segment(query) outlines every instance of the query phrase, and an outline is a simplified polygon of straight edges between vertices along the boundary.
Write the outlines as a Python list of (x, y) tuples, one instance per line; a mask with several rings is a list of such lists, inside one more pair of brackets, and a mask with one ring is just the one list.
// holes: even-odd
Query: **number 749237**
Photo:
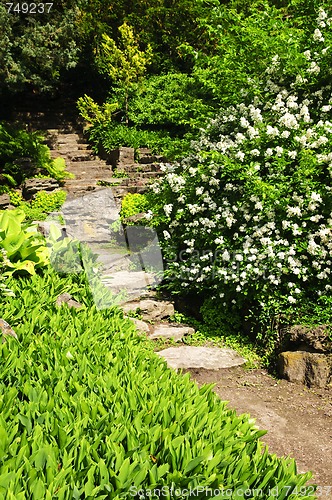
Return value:
[(53, 3), (28, 3), (24, 2), (22, 3), (6, 3), (8, 13), (21, 14), (19, 13), (26, 14), (45, 14), (43, 13), (49, 14), (53, 6)]

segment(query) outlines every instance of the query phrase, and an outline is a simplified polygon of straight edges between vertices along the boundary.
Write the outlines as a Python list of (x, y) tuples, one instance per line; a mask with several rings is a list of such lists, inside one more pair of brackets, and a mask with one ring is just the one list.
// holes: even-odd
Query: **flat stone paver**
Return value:
[(169, 339), (173, 338), (175, 342), (176, 341), (181, 341), (184, 336), (191, 335), (196, 331), (193, 328), (182, 325), (175, 325), (161, 324), (155, 326), (153, 333), (148, 337), (151, 339)]
[[(109, 276), (102, 276), (101, 279), (102, 283), (115, 294), (119, 294), (123, 293), (127, 295), (127, 297), (132, 299), (140, 297), (149, 286), (153, 286), (155, 283), (155, 277), (150, 273), (143, 271), (125, 271), (121, 271), (115, 272)], [(123, 301), (127, 303), (127, 300)]]
[(240, 356), (239, 356), (237, 352), (228, 348), (184, 346), (179, 347), (172, 347), (158, 352), (157, 354), (165, 359), (170, 368), (179, 369), (201, 368), (209, 370), (216, 370), (238, 366), (245, 364), (246, 360)]

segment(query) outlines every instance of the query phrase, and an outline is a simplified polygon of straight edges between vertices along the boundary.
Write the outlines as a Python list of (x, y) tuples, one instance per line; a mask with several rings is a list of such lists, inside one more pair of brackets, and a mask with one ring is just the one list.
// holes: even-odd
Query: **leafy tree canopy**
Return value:
[(74, 2), (68, 1), (54, 3), (49, 13), (39, 14), (28, 14), (9, 12), (6, 4), (0, 4), (0, 58), (2, 62), (0, 69), (0, 92), (6, 89), (12, 91), (20, 91), (27, 87), (43, 91), (51, 90), (60, 79), (61, 71), (74, 67), (78, 61), (80, 47), (78, 41), (78, 35), (77, 24), (80, 13)]

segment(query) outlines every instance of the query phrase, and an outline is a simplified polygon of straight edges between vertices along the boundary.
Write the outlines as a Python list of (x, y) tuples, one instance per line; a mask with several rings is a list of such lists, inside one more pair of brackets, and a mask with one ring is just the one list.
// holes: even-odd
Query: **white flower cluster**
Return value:
[(260, 296), (279, 292), (291, 304), (296, 304), (303, 294), (315, 287), (318, 293), (329, 293), (332, 270), (332, 202), (330, 188), (332, 173), (332, 122), (328, 119), (332, 104), (332, 87), (328, 85), (319, 90), (297, 93), (296, 88), (312, 75), (321, 72), (316, 60), (324, 58), (324, 33), (332, 24), (324, 10), (320, 9), (313, 37), (314, 42), (322, 45), (320, 52), (312, 53), (308, 50), (304, 53), (305, 69), (287, 89), (272, 81), (281, 66), (276, 56), (267, 72), (268, 101), (262, 102), (257, 98), (249, 105), (245, 102), (222, 111), (210, 124), (194, 146), (194, 154), (184, 162), (167, 169), (164, 178), (155, 184), (154, 191), (168, 201), (162, 209), (169, 218), (169, 226), (164, 234), (166, 254), (169, 240), (185, 251), (186, 257), (170, 264), (167, 271), (169, 277), (179, 283), (179, 287), (213, 289), (222, 297), (230, 291), (246, 295), (253, 290), (260, 290)]

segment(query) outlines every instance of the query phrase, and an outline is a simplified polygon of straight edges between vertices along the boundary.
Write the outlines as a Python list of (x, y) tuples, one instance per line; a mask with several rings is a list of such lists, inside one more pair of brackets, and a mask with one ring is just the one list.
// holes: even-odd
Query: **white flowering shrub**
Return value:
[(215, 305), (219, 305), (219, 313), (237, 327), (246, 315), (259, 321), (261, 329), (275, 321), (276, 315), (291, 306), (294, 311), (331, 294), (332, 264), (332, 203), (331, 188), (332, 166), (332, 87), (328, 82), (331, 78), (332, 20), (326, 12), (320, 9), (312, 38), (302, 56), (296, 80), (287, 81), (287, 65), (282, 66), (276, 55), (266, 73), (265, 99), (256, 99), (223, 109), (202, 134), (199, 141), (193, 145), (193, 154), (176, 165), (164, 165), (165, 175), (163, 179), (155, 183), (150, 197), (154, 215), (152, 221), (160, 230), (167, 268), (165, 274), (167, 286), (175, 292), (194, 292), (212, 300)]

